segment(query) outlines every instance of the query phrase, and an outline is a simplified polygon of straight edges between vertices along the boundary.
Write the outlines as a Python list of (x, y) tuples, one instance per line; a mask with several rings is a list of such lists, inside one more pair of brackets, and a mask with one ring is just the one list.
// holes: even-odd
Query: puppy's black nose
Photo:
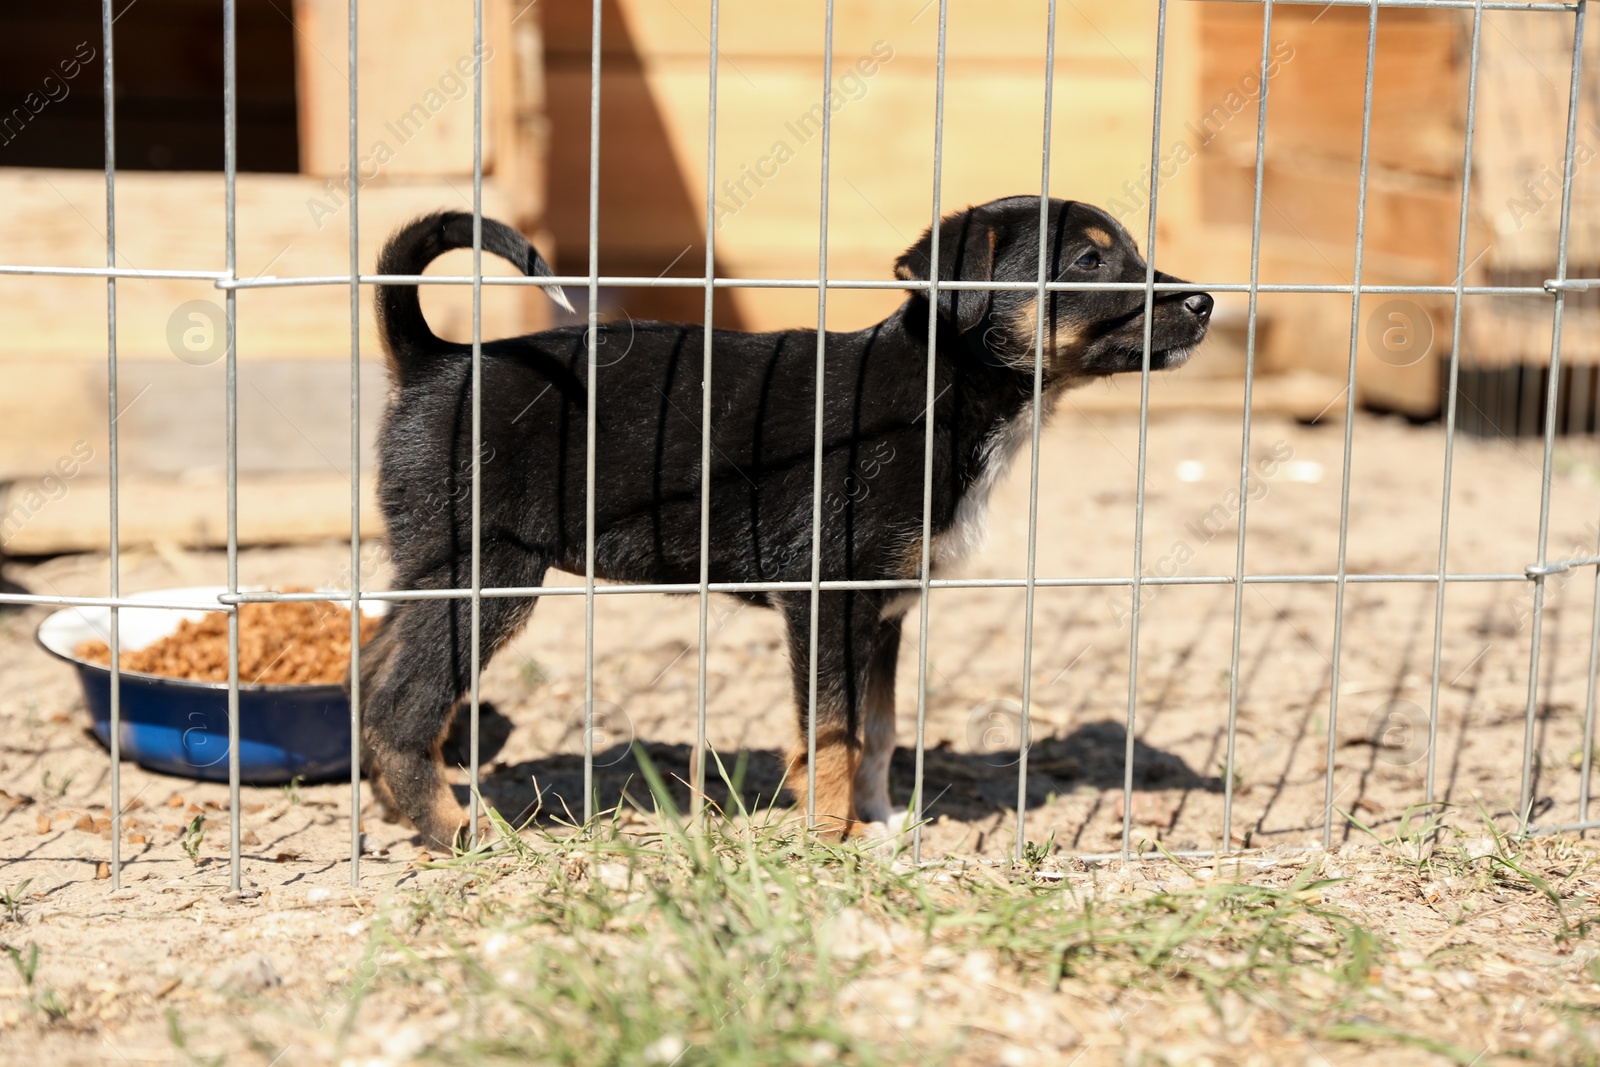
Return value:
[(1207, 293), (1195, 293), (1185, 299), (1184, 306), (1187, 310), (1199, 318), (1203, 324), (1208, 321), (1214, 306), (1214, 299)]

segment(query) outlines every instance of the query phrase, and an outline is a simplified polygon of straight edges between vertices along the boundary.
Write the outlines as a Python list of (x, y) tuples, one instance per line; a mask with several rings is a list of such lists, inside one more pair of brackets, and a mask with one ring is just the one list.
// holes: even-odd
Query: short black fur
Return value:
[[(700, 577), (701, 412), (704, 333), (700, 325), (634, 322), (600, 326), (595, 438), (595, 574), (632, 583), (695, 583)], [(930, 301), (924, 288), (870, 329), (826, 335), (821, 568), (822, 579), (914, 579), (920, 558)], [(585, 328), (567, 327), (482, 344), (481, 573), (483, 586), (538, 586), (549, 568), (584, 572), (588, 357)], [(710, 581), (746, 583), (811, 580), (816, 352), (815, 330), (757, 334), (715, 330), (712, 337)], [(396, 385), (380, 436), (380, 489), (398, 588), (462, 589), (471, 582), (471, 346), (440, 340), (426, 325), (413, 284), (378, 288), (378, 314)], [(940, 290), (937, 295), (932, 516), (936, 565), (960, 558), (991, 487), (1030, 423), (1039, 322), (1037, 289), (988, 292)], [(397, 807), (438, 847), (453, 842), (464, 817), (444, 784), (438, 747), (469, 678), (469, 603), (459, 598), (398, 603), (363, 661), (364, 732), (370, 766)], [(827, 591), (819, 599), (817, 813), (825, 829), (840, 833), (888, 817), (886, 744), (892, 750), (894, 653), (908, 599), (901, 590)], [(1063, 389), (1143, 365), (1145, 291), (1049, 292), (1043, 329), (1045, 414)], [(959, 212), (940, 222), (939, 279), (983, 282), (1037, 281), (1041, 201), (1015, 196)], [(1046, 237), (1047, 271), (1055, 281), (1144, 282), (1147, 268), (1131, 238), (1108, 214), (1084, 204), (1052, 200)], [(472, 245), (471, 215), (444, 212), (415, 221), (392, 237), (377, 265), (383, 275), (416, 275), (445, 250)], [(1213, 302), (1205, 293), (1155, 294), (1150, 368), (1178, 366), (1205, 334)], [(742, 597), (784, 614), (803, 739), (809, 691), (810, 593), (751, 591)], [(485, 598), (481, 618), (484, 661), (528, 620), (533, 599)], [(519, 233), (485, 218), (482, 246), (535, 277), (550, 269)], [(927, 281), (931, 264), (931, 233), (896, 262), (902, 280)], [(803, 742), (790, 770), (803, 804), (807, 772)]]

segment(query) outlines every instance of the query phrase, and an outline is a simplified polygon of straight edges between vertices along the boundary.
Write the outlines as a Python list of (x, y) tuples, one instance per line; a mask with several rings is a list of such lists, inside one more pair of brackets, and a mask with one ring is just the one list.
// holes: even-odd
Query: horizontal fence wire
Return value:
[[(590, 276), (562, 275), (530, 277), (451, 275), (420, 275), (346, 274), (238, 279), (226, 271), (175, 271), (98, 268), (64, 268), (39, 265), (0, 265), (0, 275), (57, 275), (148, 280), (212, 280), (220, 290), (261, 289), (313, 286), (350, 286), (353, 276), (360, 285), (472, 286), (476, 282), (492, 287), (588, 285)], [(1106, 292), (1127, 291), (1260, 293), (1414, 295), (1521, 296), (1546, 296), (1561, 291), (1600, 289), (1600, 279), (1548, 279), (1540, 285), (1486, 285), (1364, 284), (1357, 289), (1348, 283), (1155, 282), (1152, 287), (1138, 282), (1045, 282), (1045, 292)], [(828, 278), (826, 289), (998, 292), (1038, 290), (1037, 282), (970, 281), (956, 280), (846, 279)], [(708, 279), (697, 278), (596, 275), (597, 284), (606, 287), (688, 289), (704, 288)], [(709, 284), (718, 289), (816, 289), (822, 284), (817, 278), (750, 278), (712, 277)]]
[[(370, 590), (329, 588), (310, 592), (243, 591), (219, 594), (215, 605), (191, 601), (156, 600), (137, 595), (100, 597), (36, 594), (0, 594), (0, 602), (34, 606), (138, 608), (229, 613), (236, 604), (356, 600), (363, 603), (471, 598), (472, 589)], [(1546, 563), (1544, 571), (1531, 564), (1528, 572), (1449, 573), (1442, 576), (1432, 573), (1349, 573), (1343, 580), (1353, 584), (1514, 583), (1532, 582), (1538, 577), (1596, 565), (1596, 559)], [(931, 578), (925, 583), (918, 579), (822, 580), (822, 591), (883, 590), (1026, 588), (1027, 578)], [(1302, 574), (1198, 575), (1144, 575), (1138, 581), (1146, 586), (1274, 585), (1332, 585), (1340, 580), (1336, 573)], [(658, 584), (595, 585), (596, 596), (697, 594), (700, 583), (662, 583)], [(482, 586), (480, 596), (500, 598), (586, 595), (582, 584), (523, 587)], [(810, 590), (810, 581), (773, 581), (769, 582), (708, 582), (709, 593), (793, 592)], [(1134, 579), (1128, 576), (1088, 576), (1080, 577), (1037, 577), (1034, 583), (1042, 588), (1064, 588), (1132, 586)]]
[[(930, 593), (942, 589), (1024, 589), (1022, 713), (1014, 850), (1020, 859), (1026, 838), (1029, 726), (1035, 593), (1040, 588), (1127, 588), (1131, 599), (1121, 849), (1076, 855), (1089, 860), (1249, 854), (1231, 847), (1245, 585), (1332, 585), (1335, 594), (1321, 845), (1331, 845), (1345, 593), (1349, 585), (1435, 585), (1425, 800), (1436, 803), (1435, 758), (1447, 589), (1462, 583), (1524, 583), (1533, 589), (1518, 826), (1528, 834), (1600, 829), (1589, 810), (1600, 652), (1600, 554), (1550, 559), (1548, 540), (1566, 294), (1600, 289), (1600, 278), (1567, 278), (1587, 3), (1521, 3), (1504, 0), (1215, 0), (1262, 7), (1262, 50), (1249, 279), (1241, 282), (1156, 282), (1157, 188), (1150, 193), (1147, 277), (1143, 283), (1067, 283), (1048, 280), (1043, 243), (1050, 191), (1056, 4), (1047, 5), (1039, 276), (1032, 282), (974, 282), (940, 279), (937, 272), (944, 123), (947, 0), (938, 0), (932, 203), (934, 268), (928, 281), (835, 278), (828, 275), (829, 125), (834, 3), (825, 3), (818, 265), (815, 278), (737, 278), (717, 276), (711, 211), (716, 173), (719, 3), (709, 0), (706, 269), (695, 278), (606, 275), (599, 268), (602, 0), (593, 0), (590, 51), (588, 274), (547, 277), (487, 277), (482, 274), (483, 76), (474, 75), (473, 268), (471, 275), (389, 275), (360, 273), (356, 167), (359, 85), (357, 1), (348, 5), (349, 268), (347, 274), (240, 278), (236, 274), (237, 181), (237, 0), (223, 0), (225, 263), (220, 271), (117, 267), (114, 57), (111, 0), (102, 0), (106, 267), (0, 263), (0, 275), (104, 278), (107, 288), (110, 575), (107, 596), (0, 594), (0, 604), (107, 609), (110, 620), (111, 885), (121, 887), (120, 612), (124, 608), (221, 612), (228, 627), (229, 886), (242, 892), (239, 754), (239, 608), (246, 604), (341, 600), (351, 605), (350, 884), (359, 885), (361, 850), (359, 604), (464, 598), (471, 603), (469, 833), (476, 840), (480, 799), (479, 737), (482, 599), (579, 595), (585, 599), (583, 823), (595, 816), (593, 737), (596, 597), (624, 595), (697, 594), (699, 646), (691, 804), (702, 812), (707, 736), (708, 601), (711, 594), (807, 593), (811, 604), (805, 726), (807, 816), (815, 819), (819, 619), (822, 593), (851, 590), (906, 590), (921, 594), (912, 820), (915, 860), (921, 860)], [(1139, 409), (1132, 570), (1128, 575), (1041, 576), (1036, 572), (1044, 323), (1036, 325), (1026, 573), (1020, 578), (934, 578), (931, 571), (933, 419), (927, 421), (920, 573), (910, 580), (823, 580), (821, 561), (825, 334), (830, 290), (913, 291), (1142, 292), (1146, 311)], [(337, 285), (350, 289), (351, 587), (290, 594), (242, 588), (239, 581), (237, 336), (236, 301), (238, 291)], [(210, 605), (125, 595), (121, 592), (117, 283), (143, 280), (208, 282), (226, 293), (226, 385), (227, 591)], [(472, 286), (472, 560), (470, 585), (460, 589), (366, 590), (360, 583), (360, 305), (363, 288), (388, 284)], [(582, 584), (502, 587), (482, 583), (480, 468), (483, 287), (581, 285), (588, 289), (585, 568)], [(600, 287), (705, 291), (699, 577), (697, 582), (602, 585), (594, 572), (599, 306)], [(709, 549), (713, 293), (730, 289), (816, 289), (817, 297), (816, 413), (810, 581), (712, 582)], [(1233, 574), (1147, 575), (1142, 568), (1153, 300), (1160, 292), (1221, 292), (1247, 295), (1238, 525)], [(1279, 5), (1366, 9), (1368, 21), (1353, 279), (1348, 285), (1262, 282), (1261, 235), (1269, 88), (1267, 73), (1273, 9)], [(1258, 297), (1277, 293), (1351, 296), (1337, 566), (1332, 573), (1247, 574), (1248, 486), (1258, 329)], [(1362, 282), (1379, 12), (1386, 9), (1471, 11), (1456, 279), (1449, 285), (1376, 285)], [(1365, 295), (1446, 295), (1454, 301), (1443, 415), (1444, 449), (1436, 571), (1412, 573), (1351, 573), (1348, 558), (1360, 300)], [(1563, 13), (1574, 19), (1556, 272), (1540, 285), (1469, 285), (1464, 281), (1482, 28), (1484, 11)], [(1547, 297), (1553, 315), (1535, 560), (1519, 572), (1447, 571), (1464, 303), (1478, 296)], [(1221, 846), (1169, 854), (1132, 848), (1133, 764), (1139, 692), (1140, 590), (1147, 586), (1232, 586), (1233, 600)], [(1534, 824), (1534, 757), (1546, 581), (1554, 575), (1595, 567), (1578, 820), (1547, 826)], [(1151, 167), (1159, 151), (1168, 3), (1160, 0), (1157, 14)], [(482, 0), (473, 0), (473, 45), (481, 54), (484, 38)], [(930, 322), (927, 394), (934, 401), (935, 331)]]

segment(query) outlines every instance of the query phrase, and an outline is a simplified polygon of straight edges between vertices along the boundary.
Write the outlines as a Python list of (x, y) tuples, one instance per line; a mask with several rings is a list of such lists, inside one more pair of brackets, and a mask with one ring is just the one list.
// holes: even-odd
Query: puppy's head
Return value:
[[(1041, 316), (1046, 378), (1057, 383), (1142, 369), (1145, 293), (1138, 290), (1075, 290), (1047, 292), (1042, 308), (1036, 290), (939, 290), (936, 312), (970, 343), (976, 343), (1003, 361), (1031, 370), (1038, 345)], [(987, 203), (943, 218), (939, 231), (939, 281), (1037, 283), (1039, 264), (1040, 198), (1012, 197)], [(1087, 204), (1051, 199), (1045, 241), (1045, 271), (1049, 281), (1087, 283), (1145, 283), (1147, 266), (1131, 236), (1110, 214)], [(1158, 292), (1154, 295), (1150, 367), (1155, 370), (1180, 366), (1205, 336), (1214, 301), (1207, 293)], [(896, 261), (896, 275), (904, 280), (926, 280), (930, 277), (931, 231)], [(1156, 282), (1180, 282), (1157, 270)]]

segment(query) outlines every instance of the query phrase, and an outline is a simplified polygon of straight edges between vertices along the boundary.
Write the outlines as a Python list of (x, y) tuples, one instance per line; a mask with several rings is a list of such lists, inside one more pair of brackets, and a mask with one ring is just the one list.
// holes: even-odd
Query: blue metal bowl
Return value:
[[(243, 783), (261, 785), (283, 783), (297, 777), (309, 782), (348, 776), (350, 769), (350, 706), (342, 685), (239, 685), (240, 778)], [(227, 781), (229, 762), (227, 684), (166, 678), (124, 671), (121, 675), (120, 738), (122, 753), (147, 769), (193, 779)], [(36, 636), (43, 649), (75, 666), (100, 743), (110, 744), (110, 667), (81, 660), (74, 652), (82, 642), (110, 637), (110, 609), (90, 606), (56, 611), (41, 623)], [(122, 649), (137, 650), (174, 632), (182, 619), (200, 620), (206, 611), (124, 607), (119, 612)], [(171, 603), (215, 604), (224, 587), (199, 587), (153, 591), (129, 597)], [(385, 604), (363, 604), (364, 615), (379, 615)]]

